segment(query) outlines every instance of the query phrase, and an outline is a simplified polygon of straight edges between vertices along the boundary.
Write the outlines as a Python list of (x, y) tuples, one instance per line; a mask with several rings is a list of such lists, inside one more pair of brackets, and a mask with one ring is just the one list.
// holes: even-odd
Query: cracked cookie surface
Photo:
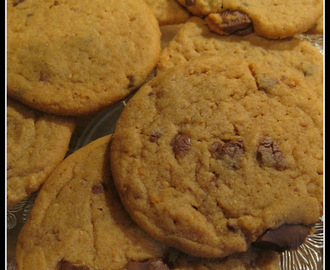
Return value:
[(73, 119), (59, 117), (34, 110), (9, 98), (7, 101), (7, 206), (10, 208), (36, 191), (40, 188), (54, 168), (63, 160), (67, 152), (72, 133), (74, 132), (75, 123)]
[(150, 7), (142, 0), (128, 0), (122, 1), (106, 0), (85, 1), (77, 0), (73, 1), (61, 0), (33, 1), (35, 0), (14, 1), (10, 0), (7, 4), (8, 23), (7, 42), (7, 71), (8, 95), (32, 107), (43, 111), (61, 115), (82, 115), (94, 113), (125, 97), (145, 81), (157, 62), (161, 48), (160, 41), (160, 31), (158, 23)]
[(20, 234), (16, 251), (17, 269), (55, 269), (65, 270), (70, 269), (89, 270), (156, 269), (160, 270), (177, 269), (213, 269), (217, 267), (224, 269), (272, 269), (278, 269), (279, 256), (275, 252), (252, 249), (245, 253), (219, 260), (212, 260), (193, 258), (178, 252), (152, 239), (133, 222), (121, 203), (111, 179), (109, 167), (109, 150), (110, 136), (105, 136), (94, 141), (70, 155), (60, 164), (48, 180), (39, 193), (29, 217)]
[[(211, 32), (202, 19), (197, 17), (192, 17), (181, 27), (179, 31), (166, 48), (162, 51), (157, 68), (157, 74), (174, 66), (191, 60), (204, 54), (215, 54), (221, 57), (229, 55), (234, 55), (243, 59), (253, 60), (254, 62), (265, 63), (267, 67), (270, 64), (276, 66), (282, 70), (283, 80), (288, 86), (294, 89), (303, 80), (322, 100), (323, 90), (323, 56), (317, 48), (306, 41), (295, 38), (284, 40), (268, 40), (253, 34), (242, 37), (234, 36), (221, 36)], [(271, 87), (277, 83), (275, 77), (266, 79), (265, 75), (259, 74), (259, 82), (259, 87), (266, 89)], [(286, 68), (290, 72), (296, 72), (288, 77), (285, 73)]]
[[(207, 16), (206, 19), (207, 23), (217, 32), (221, 34), (229, 34), (224, 31), (219, 23), (224, 12), (238, 11), (244, 13), (251, 19), (255, 33), (268, 38), (283, 38), (293, 36), (296, 34), (303, 33), (312, 27), (319, 19), (322, 15), (322, 0), (316, 0), (301, 1), (291, 0), (270, 1), (254, 0), (178, 0), (178, 2), (184, 6), (195, 15), (200, 16)], [(237, 21), (232, 21), (231, 25), (237, 25)], [(218, 26), (216, 27), (212, 27), (213, 24)]]
[(302, 224), (307, 225), (315, 223), (322, 214), (323, 137), (322, 118), (322, 100), (302, 80), (292, 88), (285, 82), (297, 75), (294, 70), (277, 68), (276, 62), (259, 63), (250, 59), (231, 57), (204, 56), (162, 72), (140, 89), (128, 103), (117, 123), (110, 152), (111, 168), (116, 186), (125, 207), (136, 222), (154, 238), (192, 255), (210, 257), (218, 257), (244, 251), (267, 230), (287, 224)]

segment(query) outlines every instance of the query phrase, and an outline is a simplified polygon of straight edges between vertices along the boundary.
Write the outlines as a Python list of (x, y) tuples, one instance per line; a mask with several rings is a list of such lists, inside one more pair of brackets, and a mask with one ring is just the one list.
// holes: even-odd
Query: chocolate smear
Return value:
[(282, 252), (286, 250), (293, 250), (298, 248), (305, 240), (309, 232), (312, 225), (307, 226), (302, 224), (285, 224), (276, 229), (269, 229), (258, 238), (256, 242), (253, 243), (254, 246), (260, 248), (273, 250), (278, 252)]

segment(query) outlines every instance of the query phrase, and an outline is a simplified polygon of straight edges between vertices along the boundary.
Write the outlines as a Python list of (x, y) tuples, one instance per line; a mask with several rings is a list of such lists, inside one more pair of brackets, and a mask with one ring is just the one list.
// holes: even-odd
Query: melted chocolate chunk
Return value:
[(260, 143), (260, 144), (257, 150), (257, 159), (260, 165), (260, 166), (264, 166), (273, 168), (280, 171), (286, 169), (287, 167), (287, 163), (285, 159), (283, 154), (277, 145), (273, 140), (273, 139), (269, 137), (265, 137)]
[(231, 166), (235, 169), (238, 169), (240, 166), (240, 162), (239, 158), (243, 156), (244, 156), (245, 151), (244, 149), (244, 145), (242, 140), (235, 140), (233, 141), (229, 141), (224, 144), (220, 142), (215, 142), (212, 146), (211, 151), (211, 155), (213, 158), (223, 160), (229, 162)]
[(251, 33), (253, 30), (253, 25), (251, 20), (247, 14), (241, 11), (235, 10), (225, 10), (218, 13), (211, 13), (207, 16), (205, 20), (210, 29), (215, 32), (224, 35), (234, 34), (243, 35)]
[(96, 184), (92, 186), (92, 193), (95, 194), (99, 194), (104, 192), (104, 188), (102, 184)]
[(236, 31), (244, 29), (248, 27), (251, 23), (252, 22), (248, 16), (248, 15), (243, 12), (239, 11), (226, 10), (222, 12), (221, 11), (220, 15), (222, 19), (221, 27), (222, 31), (223, 31), (229, 34), (236, 32)]
[(160, 259), (151, 259), (151, 260), (140, 262), (131, 262), (127, 263), (125, 268), (128, 270), (169, 270), (169, 267)]
[(254, 246), (260, 248), (273, 250), (278, 252), (282, 252), (286, 250), (292, 250), (298, 248), (305, 240), (309, 232), (312, 225), (307, 226), (300, 224), (285, 224), (276, 229), (269, 229), (257, 239), (257, 241), (253, 243)]
[(59, 262), (59, 270), (90, 270), (90, 268), (86, 266), (81, 266), (75, 265), (70, 262), (63, 259)]
[(182, 158), (189, 152), (190, 148), (190, 138), (186, 135), (182, 134), (178, 134), (172, 139), (171, 144), (172, 148), (175, 155), (175, 157)]

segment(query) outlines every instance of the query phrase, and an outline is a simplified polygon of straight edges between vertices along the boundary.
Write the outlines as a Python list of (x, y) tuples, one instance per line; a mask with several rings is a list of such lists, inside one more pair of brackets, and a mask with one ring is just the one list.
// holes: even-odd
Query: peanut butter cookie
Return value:
[(7, 35), (7, 71), (8, 93), (11, 97), (39, 110), (60, 115), (72, 115), (76, 116), (93, 113), (123, 98), (143, 83), (156, 64), (161, 50), (159, 25), (150, 7), (142, 0), (126, 0), (122, 1), (108, 0), (97, 0), (93, 1), (79, 0), (48, 0), (44, 1), (26, 0), (22, 1), (8, 0), (7, 7), (8, 30)]
[[(246, 251), (251, 244), (280, 250), (296, 248), (308, 234), (311, 227), (322, 216), (323, 194), (322, 190), (323, 180), (323, 132), (322, 101), (303, 79), (295, 69), (283, 68), (275, 61), (269, 63), (235, 57), (203, 56), (162, 72), (140, 89), (128, 103), (118, 121), (114, 134), (110, 154), (112, 175), (123, 204), (133, 219), (154, 238), (191, 255), (206, 257), (222, 257), (233, 253)], [(300, 76), (301, 80), (292, 85), (288, 83)]]

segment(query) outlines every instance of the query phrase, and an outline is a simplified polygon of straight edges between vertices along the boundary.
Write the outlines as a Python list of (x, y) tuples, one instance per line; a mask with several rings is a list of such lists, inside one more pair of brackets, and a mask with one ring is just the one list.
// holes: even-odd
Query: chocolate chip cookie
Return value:
[(113, 270), (156, 269), (160, 270), (179, 269), (213, 269), (217, 267), (224, 269), (273, 269), (278, 269), (279, 257), (275, 252), (263, 251), (253, 248), (243, 254), (239, 254), (223, 259), (212, 260), (193, 258), (178, 252), (152, 239), (132, 221), (122, 205), (117, 194), (110, 176), (109, 163), (109, 148), (110, 136), (105, 136), (80, 149), (65, 159), (52, 174), (39, 193), (31, 213), (19, 236), (16, 254), (18, 270), (43, 269), (65, 270), (70, 269), (89, 270), (106, 269)]
[(294, 0), (284, 1), (286, 0), (276, 1), (248, 0), (178, 0), (178, 2), (184, 6), (195, 15), (205, 17), (206, 22), (212, 31), (222, 35), (235, 34), (243, 35), (254, 31), (257, 34), (265, 37), (274, 39), (290, 37), (308, 30), (318, 21), (322, 14), (322, 0), (318, 0), (298, 1)]
[[(303, 80), (322, 100), (323, 92), (323, 56), (317, 48), (305, 40), (294, 38), (283, 40), (270, 40), (260, 37), (255, 34), (250, 34), (243, 37), (233, 36), (221, 36), (216, 34), (209, 30), (202, 19), (197, 17), (192, 17), (181, 27), (179, 31), (166, 48), (162, 51), (157, 68), (157, 74), (166, 69), (171, 68), (179, 64), (201, 56), (205, 53), (215, 54), (223, 57), (229, 55), (234, 55), (244, 59), (248, 59), (262, 63), (267, 66), (271, 64), (280, 67), (283, 71), (283, 80), (287, 85), (293, 89)], [(297, 75), (286, 76), (285, 69), (291, 70)], [(276, 81), (268, 80), (268, 87)], [(262, 79), (263, 82), (259, 81), (260, 86), (265, 83), (265, 79)]]
[(83, 1), (52, 0), (42, 1), (26, 0), (22, 1), (10, 0), (7, 3), (7, 73), (8, 93), (11, 97), (39, 110), (60, 115), (83, 115), (93, 113), (123, 98), (143, 83), (156, 64), (161, 50), (159, 25), (150, 7), (142, 0), (127, 0), (123, 1), (107, 0)]
[[(281, 249), (297, 248), (322, 213), (323, 198), (322, 193), (323, 179), (323, 132), (322, 101), (304, 80), (296, 81), (297, 72), (289, 68), (283, 69), (274, 62), (260, 62), (256, 59), (234, 57), (203, 56), (162, 72), (140, 89), (128, 103), (118, 121), (113, 137), (110, 156), (112, 174), (122, 202), (133, 219), (154, 238), (191, 255), (206, 257), (222, 257), (233, 253), (246, 251), (251, 244), (260, 245), (275, 231), (293, 226), (302, 227), (288, 244), (284, 239), (278, 239), (276, 246)], [(287, 83), (295, 80), (295, 86)]]
[(48, 176), (63, 159), (66, 155), (71, 137), (76, 123), (71, 119), (46, 114), (32, 109), (9, 98), (7, 101), (7, 207), (10, 208), (20, 201), (26, 198), (31, 194), (39, 189), (41, 185), (45, 182)]

